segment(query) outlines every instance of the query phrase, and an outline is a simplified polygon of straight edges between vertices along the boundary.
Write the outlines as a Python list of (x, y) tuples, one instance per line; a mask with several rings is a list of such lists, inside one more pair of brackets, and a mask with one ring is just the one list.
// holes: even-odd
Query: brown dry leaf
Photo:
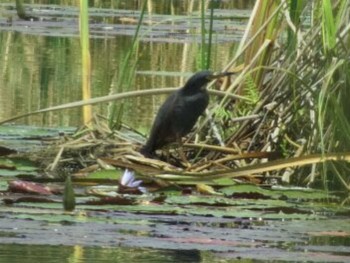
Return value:
[(28, 193), (42, 195), (49, 195), (56, 194), (60, 191), (56, 188), (50, 187), (43, 184), (36, 183), (18, 180), (14, 180), (16, 181), (10, 181), (9, 183), (8, 190), (11, 192)]

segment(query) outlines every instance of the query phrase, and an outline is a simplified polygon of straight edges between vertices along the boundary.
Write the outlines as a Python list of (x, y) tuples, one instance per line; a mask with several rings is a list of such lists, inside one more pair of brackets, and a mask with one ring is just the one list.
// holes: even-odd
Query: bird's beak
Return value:
[(219, 78), (228, 76), (236, 74), (236, 72), (221, 72), (219, 73), (215, 73), (207, 77), (210, 80), (218, 79)]

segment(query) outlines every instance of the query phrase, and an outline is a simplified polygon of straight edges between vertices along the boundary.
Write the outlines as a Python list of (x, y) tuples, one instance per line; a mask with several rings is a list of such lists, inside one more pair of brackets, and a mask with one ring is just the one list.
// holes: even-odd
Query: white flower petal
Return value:
[(121, 184), (125, 186), (126, 186), (132, 182), (132, 180), (133, 182), (135, 178), (134, 176), (134, 172), (132, 171), (128, 171), (130, 170), (126, 169), (121, 179)]
[(143, 193), (147, 193), (148, 192), (146, 188), (144, 187), (138, 187), (138, 190)]
[(129, 182), (129, 184), (127, 186), (134, 188), (139, 186), (142, 182), (141, 180), (136, 180), (138, 181)]

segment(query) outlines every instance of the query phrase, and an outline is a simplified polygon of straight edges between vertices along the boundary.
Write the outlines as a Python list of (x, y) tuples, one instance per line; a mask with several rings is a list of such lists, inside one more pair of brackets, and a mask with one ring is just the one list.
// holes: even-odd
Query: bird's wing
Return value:
[(174, 111), (178, 102), (178, 96), (177, 92), (175, 92), (169, 96), (163, 104), (158, 111), (158, 113), (154, 122), (150, 136), (150, 138), (153, 138), (153, 143), (156, 148), (162, 147), (168, 143), (176, 140), (176, 134), (173, 128), (173, 123), (176, 117), (176, 111)]
[(156, 122), (158, 120), (165, 121), (166, 119), (166, 122), (172, 119), (172, 118), (174, 114), (174, 110), (176, 106), (177, 103), (178, 105), (178, 96), (177, 92), (175, 92), (169, 96), (162, 105), (159, 110), (156, 118)]

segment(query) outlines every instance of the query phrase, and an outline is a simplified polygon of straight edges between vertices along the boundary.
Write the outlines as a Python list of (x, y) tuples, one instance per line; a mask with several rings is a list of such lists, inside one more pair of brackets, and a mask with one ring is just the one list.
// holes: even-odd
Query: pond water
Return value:
[[(9, 208), (1, 209), (0, 214), (2, 218), (0, 228), (0, 262), (26, 263), (45, 262), (198, 262), (349, 262), (350, 257), (349, 248), (350, 240), (348, 219), (344, 217), (338, 217), (334, 219), (322, 220), (255, 220), (235, 218), (221, 218), (185, 215), (170, 215), (114, 212), (82, 211), (72, 214), (59, 215), (59, 210), (48, 211), (51, 219), (42, 220), (46, 217), (39, 215), (32, 209), (17, 206), (13, 209)], [(22, 214), (10, 213), (15, 211), (22, 210)], [(7, 209), (7, 214), (1, 213)], [(63, 217), (67, 220), (58, 220)]]
[[(38, 1), (25, 5), (27, 13), (39, 17), (39, 21), (23, 21), (17, 17), (14, 7), (14, 1), (0, 1), (0, 78), (0, 119), (4, 119), (20, 114), (69, 102), (81, 100), (81, 59), (78, 26), (78, 8), (74, 5), (75, 1)], [(147, 10), (141, 30), (139, 48), (133, 55), (132, 61), (136, 63), (131, 75), (130, 85), (122, 88), (126, 90), (136, 90), (166, 87), (176, 87), (182, 84), (190, 74), (200, 69), (199, 57), (201, 46), (200, 0), (193, 0), (147, 1)], [(120, 75), (121, 63), (130, 48), (136, 28), (142, 1), (90, 1), (90, 22), (91, 40), (90, 44), (92, 65), (92, 97), (105, 96), (115, 89)], [(242, 35), (254, 1), (236, 1), (215, 1), (213, 45), (211, 59), (211, 69), (219, 71), (230, 61), (239, 40)], [(124, 110), (124, 122), (142, 131), (147, 131), (153, 116), (164, 96), (151, 96), (126, 100)], [(81, 126), (81, 109), (77, 108), (59, 112), (49, 113), (18, 120), (18, 124), (46, 126)], [(94, 106), (94, 112), (107, 115), (107, 102)], [(206, 12), (206, 28), (209, 27), (209, 8)]]
[(62, 263), (69, 262), (82, 262), (86, 263), (105, 262), (155, 262), (153, 263), (162, 262), (201, 262), (201, 256), (199, 250), (160, 250), (154, 249), (120, 248), (87, 247), (79, 246), (62, 246), (32, 245), (0, 245), (0, 262), (24, 263), (51, 262), (58, 262)]

